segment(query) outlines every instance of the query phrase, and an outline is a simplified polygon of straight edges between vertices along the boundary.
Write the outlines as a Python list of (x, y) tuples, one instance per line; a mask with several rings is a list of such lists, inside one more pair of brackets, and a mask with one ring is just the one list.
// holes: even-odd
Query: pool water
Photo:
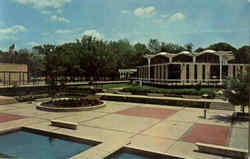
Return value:
[(181, 159), (178, 157), (168, 155), (162, 154), (146, 151), (134, 149), (128, 148), (123, 148), (119, 150), (106, 157), (105, 159)]
[(12, 132), (7, 134), (1, 135), (0, 136), (0, 159), (2, 155), (3, 156), (11, 157), (19, 159), (67, 159), (81, 152), (86, 150), (95, 145), (91, 144), (86, 144), (78, 143), (57, 138), (58, 137), (46, 136), (42, 135), (31, 132), (20, 130), (21, 131)]
[(115, 155), (114, 155), (108, 159), (152, 159), (144, 156), (143, 156), (135, 154), (123, 152), (124, 153), (119, 153)]

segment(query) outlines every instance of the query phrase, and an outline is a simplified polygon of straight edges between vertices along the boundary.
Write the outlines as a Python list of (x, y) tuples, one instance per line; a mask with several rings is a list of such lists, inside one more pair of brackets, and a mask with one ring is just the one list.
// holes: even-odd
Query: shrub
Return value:
[(245, 109), (245, 105), (246, 107), (248, 104), (248, 100), (249, 96), (248, 89), (248, 80), (246, 75), (242, 76), (239, 77), (241, 78), (236, 79), (228, 78), (225, 82), (225, 84), (226, 88), (224, 92), (224, 96), (228, 99), (231, 104), (236, 105), (241, 105), (243, 114)]

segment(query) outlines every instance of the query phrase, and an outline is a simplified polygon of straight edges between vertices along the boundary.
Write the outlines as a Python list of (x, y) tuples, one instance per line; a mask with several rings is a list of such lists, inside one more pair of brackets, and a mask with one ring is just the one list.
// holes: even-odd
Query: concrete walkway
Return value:
[(15, 98), (14, 97), (0, 96), (0, 105), (9, 104), (16, 103), (17, 102)]
[[(203, 109), (182, 107), (166, 106), (162, 106), (149, 104), (116, 102), (106, 101), (106, 107), (97, 110), (77, 112), (49, 112), (37, 110), (35, 104), (21, 103), (4, 105), (0, 105), (0, 131), (4, 131), (15, 128), (24, 126), (36, 129), (62, 134), (103, 142), (103, 144), (111, 146), (108, 150), (112, 149), (112, 144), (107, 144), (113, 141), (126, 141), (126, 146), (149, 151), (159, 152), (165, 154), (181, 156), (192, 159), (225, 159), (225, 157), (196, 152), (197, 148), (194, 142), (200, 142), (244, 149), (248, 149), (248, 122), (239, 122), (231, 124), (232, 111), (212, 110), (208, 110), (206, 119), (203, 118)], [(75, 122), (79, 124), (78, 129), (74, 130), (50, 126), (50, 120), (55, 119), (66, 121)], [(107, 155), (106, 151), (103, 150), (103, 154)], [(83, 151), (82, 156), (86, 156)], [(95, 152), (90, 150), (88, 153)]]

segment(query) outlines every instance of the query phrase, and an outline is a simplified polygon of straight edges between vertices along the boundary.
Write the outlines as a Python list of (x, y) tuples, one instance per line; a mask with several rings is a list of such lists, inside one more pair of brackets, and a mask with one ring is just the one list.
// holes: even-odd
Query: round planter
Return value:
[(86, 111), (93, 110), (101, 108), (105, 106), (105, 104), (102, 100), (101, 102), (102, 103), (94, 106), (90, 106), (86, 107), (87, 106), (79, 107), (66, 107), (68, 108), (62, 107), (55, 107), (43, 106), (42, 103), (44, 102), (40, 102), (36, 103), (36, 108), (40, 110), (55, 112), (71, 112)]

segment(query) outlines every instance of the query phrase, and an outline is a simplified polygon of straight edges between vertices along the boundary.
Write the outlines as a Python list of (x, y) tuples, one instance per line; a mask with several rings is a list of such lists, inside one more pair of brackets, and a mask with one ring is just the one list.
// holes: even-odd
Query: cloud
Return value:
[(127, 10), (121, 10), (120, 13), (125, 14), (129, 14), (131, 12)]
[(47, 7), (60, 8), (67, 3), (69, 3), (73, 0), (13, 0), (20, 4), (25, 5), (30, 5), (34, 8), (45, 8)]
[(62, 12), (62, 9), (57, 9), (56, 12), (58, 14), (62, 14), (63, 10)]
[(54, 21), (61, 22), (70, 23), (71, 21), (63, 17), (60, 17), (56, 15), (51, 16), (51, 19)]
[(24, 32), (28, 31), (24, 26), (20, 25), (15, 25), (13, 26), (8, 28), (2, 29), (0, 29), (0, 33), (5, 34), (15, 34), (19, 32)]
[(70, 30), (59, 30), (61, 29), (55, 31), (57, 32), (55, 33), (59, 34), (63, 34), (72, 33), (74, 31)]
[(1, 34), (1, 38), (0, 41), (5, 40), (9, 40), (14, 41), (18, 40), (17, 36), (10, 34), (12, 35), (6, 34), (2, 35)]
[(185, 19), (185, 15), (183, 13), (177, 12), (179, 13), (176, 13), (173, 15), (169, 17), (169, 19), (174, 21), (178, 20), (182, 20)]
[(103, 35), (95, 30), (93, 29), (91, 30), (85, 30), (87, 31), (83, 32), (83, 35), (86, 35), (94, 37), (97, 39), (104, 39), (104, 35)]
[(247, 1), (250, 3), (250, 0)]
[(155, 7), (151, 6), (150, 7), (140, 8), (135, 9), (134, 11), (134, 15), (137, 16), (142, 16), (149, 17), (155, 15), (156, 13)]
[(0, 21), (0, 27), (5, 25), (6, 24), (2, 21)]
[(52, 13), (53, 12), (46, 10), (44, 10), (40, 12), (41, 14), (48, 15)]
[(154, 22), (152, 23), (158, 24), (164, 21), (161, 19), (155, 19), (151, 21)]
[(171, 15), (167, 14), (163, 14), (159, 16), (162, 18), (167, 18)]
[(41, 44), (31, 41), (33, 42), (27, 42), (26, 45), (30, 46), (34, 47), (32, 46), (37, 46)]

